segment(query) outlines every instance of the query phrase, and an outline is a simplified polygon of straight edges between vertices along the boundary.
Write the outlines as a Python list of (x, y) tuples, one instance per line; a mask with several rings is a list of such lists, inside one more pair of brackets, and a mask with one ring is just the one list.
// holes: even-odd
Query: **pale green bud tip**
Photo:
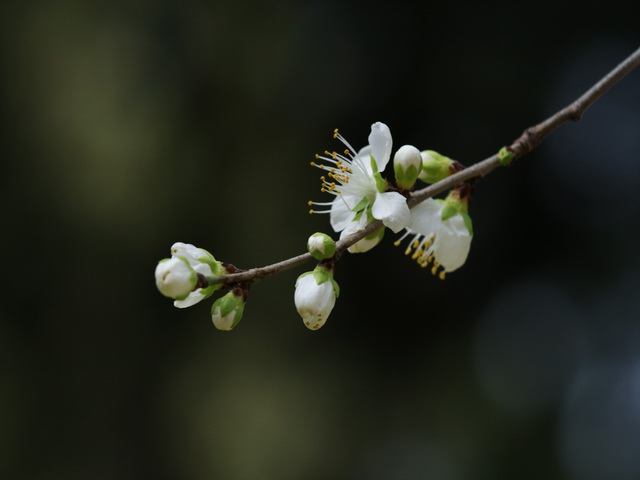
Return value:
[(157, 266), (155, 272), (156, 285), (159, 291), (165, 296), (177, 300), (183, 300), (191, 293), (196, 286), (197, 282), (197, 273), (189, 264), (187, 260), (181, 257), (175, 256), (169, 259), (165, 259), (160, 261)]
[(503, 165), (506, 166), (510, 165), (514, 157), (514, 154), (512, 150), (508, 147), (503, 147), (498, 153), (498, 158), (499, 162)]
[(329, 236), (323, 233), (318, 232), (309, 237), (307, 244), (308, 251), (315, 259), (320, 260), (332, 257), (335, 253), (336, 248), (335, 241)]
[(417, 180), (422, 168), (422, 159), (420, 151), (416, 147), (409, 145), (403, 145), (396, 153), (394, 157), (394, 169), (397, 185), (402, 188), (407, 190), (412, 188)]
[(232, 290), (223, 296), (219, 298), (213, 303), (211, 311), (212, 321), (215, 327), (220, 330), (229, 331), (233, 329), (240, 321), (242, 317), (244, 309), (244, 298), (240, 295), (236, 295)]
[(421, 151), (422, 165), (422, 169), (419, 175), (420, 180), (430, 184), (435, 183), (453, 174), (450, 168), (453, 163), (453, 160), (432, 150), (427, 150), (422, 152)]
[(303, 274), (297, 279), (295, 287), (294, 302), (297, 310), (302, 318), (305, 325), (311, 330), (316, 330), (324, 325), (335, 304), (339, 291), (338, 285), (335, 281), (331, 272), (323, 267), (319, 266), (314, 271)]

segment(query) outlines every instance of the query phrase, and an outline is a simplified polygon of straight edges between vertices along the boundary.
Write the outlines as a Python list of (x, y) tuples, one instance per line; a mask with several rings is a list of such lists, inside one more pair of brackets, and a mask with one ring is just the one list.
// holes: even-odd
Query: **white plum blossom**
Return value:
[(404, 254), (411, 255), (422, 268), (432, 264), (432, 273), (436, 274), (440, 268), (439, 278), (444, 278), (445, 273), (454, 271), (464, 264), (469, 252), (473, 234), (471, 220), (467, 213), (466, 201), (460, 199), (455, 189), (446, 200), (440, 200), (428, 199), (414, 207), (411, 211), (411, 218), (405, 234), (394, 244), (398, 245), (407, 237), (413, 235)]
[[(209, 277), (222, 274), (224, 273), (224, 269), (209, 252), (201, 248), (195, 247), (194, 245), (177, 242), (171, 248), (172, 258), (179, 257), (184, 259), (196, 273)], [(194, 305), (204, 299), (209, 297), (219, 286), (210, 286), (205, 288), (198, 288), (189, 293), (184, 299), (178, 299), (174, 302), (174, 306), (178, 308), (186, 308)]]
[(156, 285), (159, 291), (165, 296), (177, 300), (184, 300), (192, 291), (197, 283), (197, 274), (186, 259), (182, 257), (176, 256), (169, 259), (165, 259), (160, 261), (157, 266), (155, 272)]
[(370, 214), (373, 219), (381, 220), (384, 225), (396, 233), (406, 227), (409, 220), (409, 210), (404, 196), (397, 192), (389, 192), (387, 182), (379, 175), (386, 167), (391, 157), (392, 139), (388, 126), (378, 121), (372, 125), (369, 137), (369, 144), (357, 152), (336, 130), (333, 135), (348, 148), (342, 153), (326, 151), (324, 156), (316, 155), (317, 159), (321, 160), (327, 164), (312, 162), (312, 165), (325, 170), (328, 175), (320, 177), (323, 183), (321, 191), (336, 195), (332, 202), (321, 203), (309, 202), (310, 205), (330, 206), (328, 210), (311, 213), (330, 213), (330, 223), (335, 232), (341, 232), (349, 227), (352, 231), (356, 222), (360, 228), (364, 228), (362, 218)]
[(339, 294), (339, 290), (331, 272), (319, 265), (314, 271), (305, 273), (298, 277), (295, 285), (294, 302), (298, 312), (302, 318), (305, 325), (312, 330), (316, 330), (323, 326), (332, 310)]

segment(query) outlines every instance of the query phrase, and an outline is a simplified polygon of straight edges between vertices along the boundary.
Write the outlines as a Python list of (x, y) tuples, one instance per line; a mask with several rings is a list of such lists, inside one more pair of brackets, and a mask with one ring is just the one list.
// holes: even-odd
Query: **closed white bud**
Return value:
[(409, 145), (403, 145), (396, 153), (394, 157), (394, 169), (397, 185), (406, 190), (413, 188), (422, 168), (422, 158), (420, 152), (416, 147)]
[(312, 330), (316, 330), (323, 326), (332, 310), (335, 304), (339, 291), (338, 285), (333, 279), (333, 273), (319, 265), (314, 271), (305, 273), (298, 277), (295, 287), (294, 302), (298, 312), (302, 318), (305, 325)]
[(179, 257), (171, 257), (173, 258), (161, 260), (156, 267), (155, 273), (156, 285), (158, 289), (164, 296), (177, 300), (183, 300), (192, 292), (197, 283), (197, 274), (186, 259)]

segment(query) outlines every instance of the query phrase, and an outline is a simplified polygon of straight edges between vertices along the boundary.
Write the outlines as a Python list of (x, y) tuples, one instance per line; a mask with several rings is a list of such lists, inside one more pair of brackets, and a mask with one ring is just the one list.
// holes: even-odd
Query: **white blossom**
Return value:
[(473, 236), (470, 217), (466, 213), (466, 208), (450, 196), (446, 201), (428, 199), (414, 207), (411, 211), (410, 221), (405, 233), (395, 244), (397, 245), (408, 236), (412, 238), (404, 254), (411, 255), (422, 268), (432, 264), (432, 273), (436, 274), (440, 268), (440, 278), (444, 278), (445, 273), (454, 271), (463, 265), (467, 258)]
[(406, 198), (399, 193), (387, 191), (387, 184), (380, 174), (386, 167), (390, 159), (392, 147), (392, 139), (389, 128), (380, 121), (372, 125), (369, 137), (369, 144), (357, 152), (336, 130), (334, 134), (347, 148), (343, 153), (328, 152), (316, 158), (326, 163), (311, 162), (313, 165), (326, 171), (327, 175), (320, 178), (323, 182), (321, 191), (335, 195), (335, 200), (326, 203), (308, 202), (312, 205), (330, 206), (329, 210), (310, 212), (314, 213), (330, 213), (331, 226), (337, 232), (341, 232), (356, 222), (360, 225), (363, 211), (369, 214), (374, 218), (380, 221), (396, 233), (405, 228), (409, 220), (409, 210), (406, 204)]
[[(196, 273), (207, 277), (220, 274), (222, 267), (209, 252), (201, 248), (193, 246), (195, 245), (177, 242), (172, 245), (171, 249), (172, 257), (180, 257), (185, 259)], [(186, 298), (174, 301), (174, 306), (178, 308), (186, 308), (196, 304), (211, 295), (216, 288), (212, 287), (194, 289)]]

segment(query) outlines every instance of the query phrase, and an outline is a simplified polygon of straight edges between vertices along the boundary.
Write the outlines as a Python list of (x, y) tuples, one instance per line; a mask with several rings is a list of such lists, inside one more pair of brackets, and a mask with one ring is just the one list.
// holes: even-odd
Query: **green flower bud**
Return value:
[(422, 168), (422, 159), (420, 151), (412, 145), (403, 145), (396, 153), (394, 157), (394, 168), (396, 183), (401, 189), (409, 190), (413, 188)]
[(243, 314), (245, 301), (241, 294), (236, 294), (235, 290), (232, 290), (225, 295), (219, 298), (213, 303), (211, 311), (212, 321), (215, 327), (220, 330), (228, 331), (233, 329), (240, 321)]
[(453, 163), (453, 160), (432, 150), (427, 150), (422, 152), (421, 151), (422, 163), (422, 169), (419, 175), (420, 180), (430, 184), (435, 183), (453, 174), (450, 168)]
[(336, 248), (335, 241), (329, 236), (321, 232), (317, 232), (310, 236), (307, 243), (307, 247), (309, 252), (315, 259), (320, 260), (332, 257), (335, 253)]

